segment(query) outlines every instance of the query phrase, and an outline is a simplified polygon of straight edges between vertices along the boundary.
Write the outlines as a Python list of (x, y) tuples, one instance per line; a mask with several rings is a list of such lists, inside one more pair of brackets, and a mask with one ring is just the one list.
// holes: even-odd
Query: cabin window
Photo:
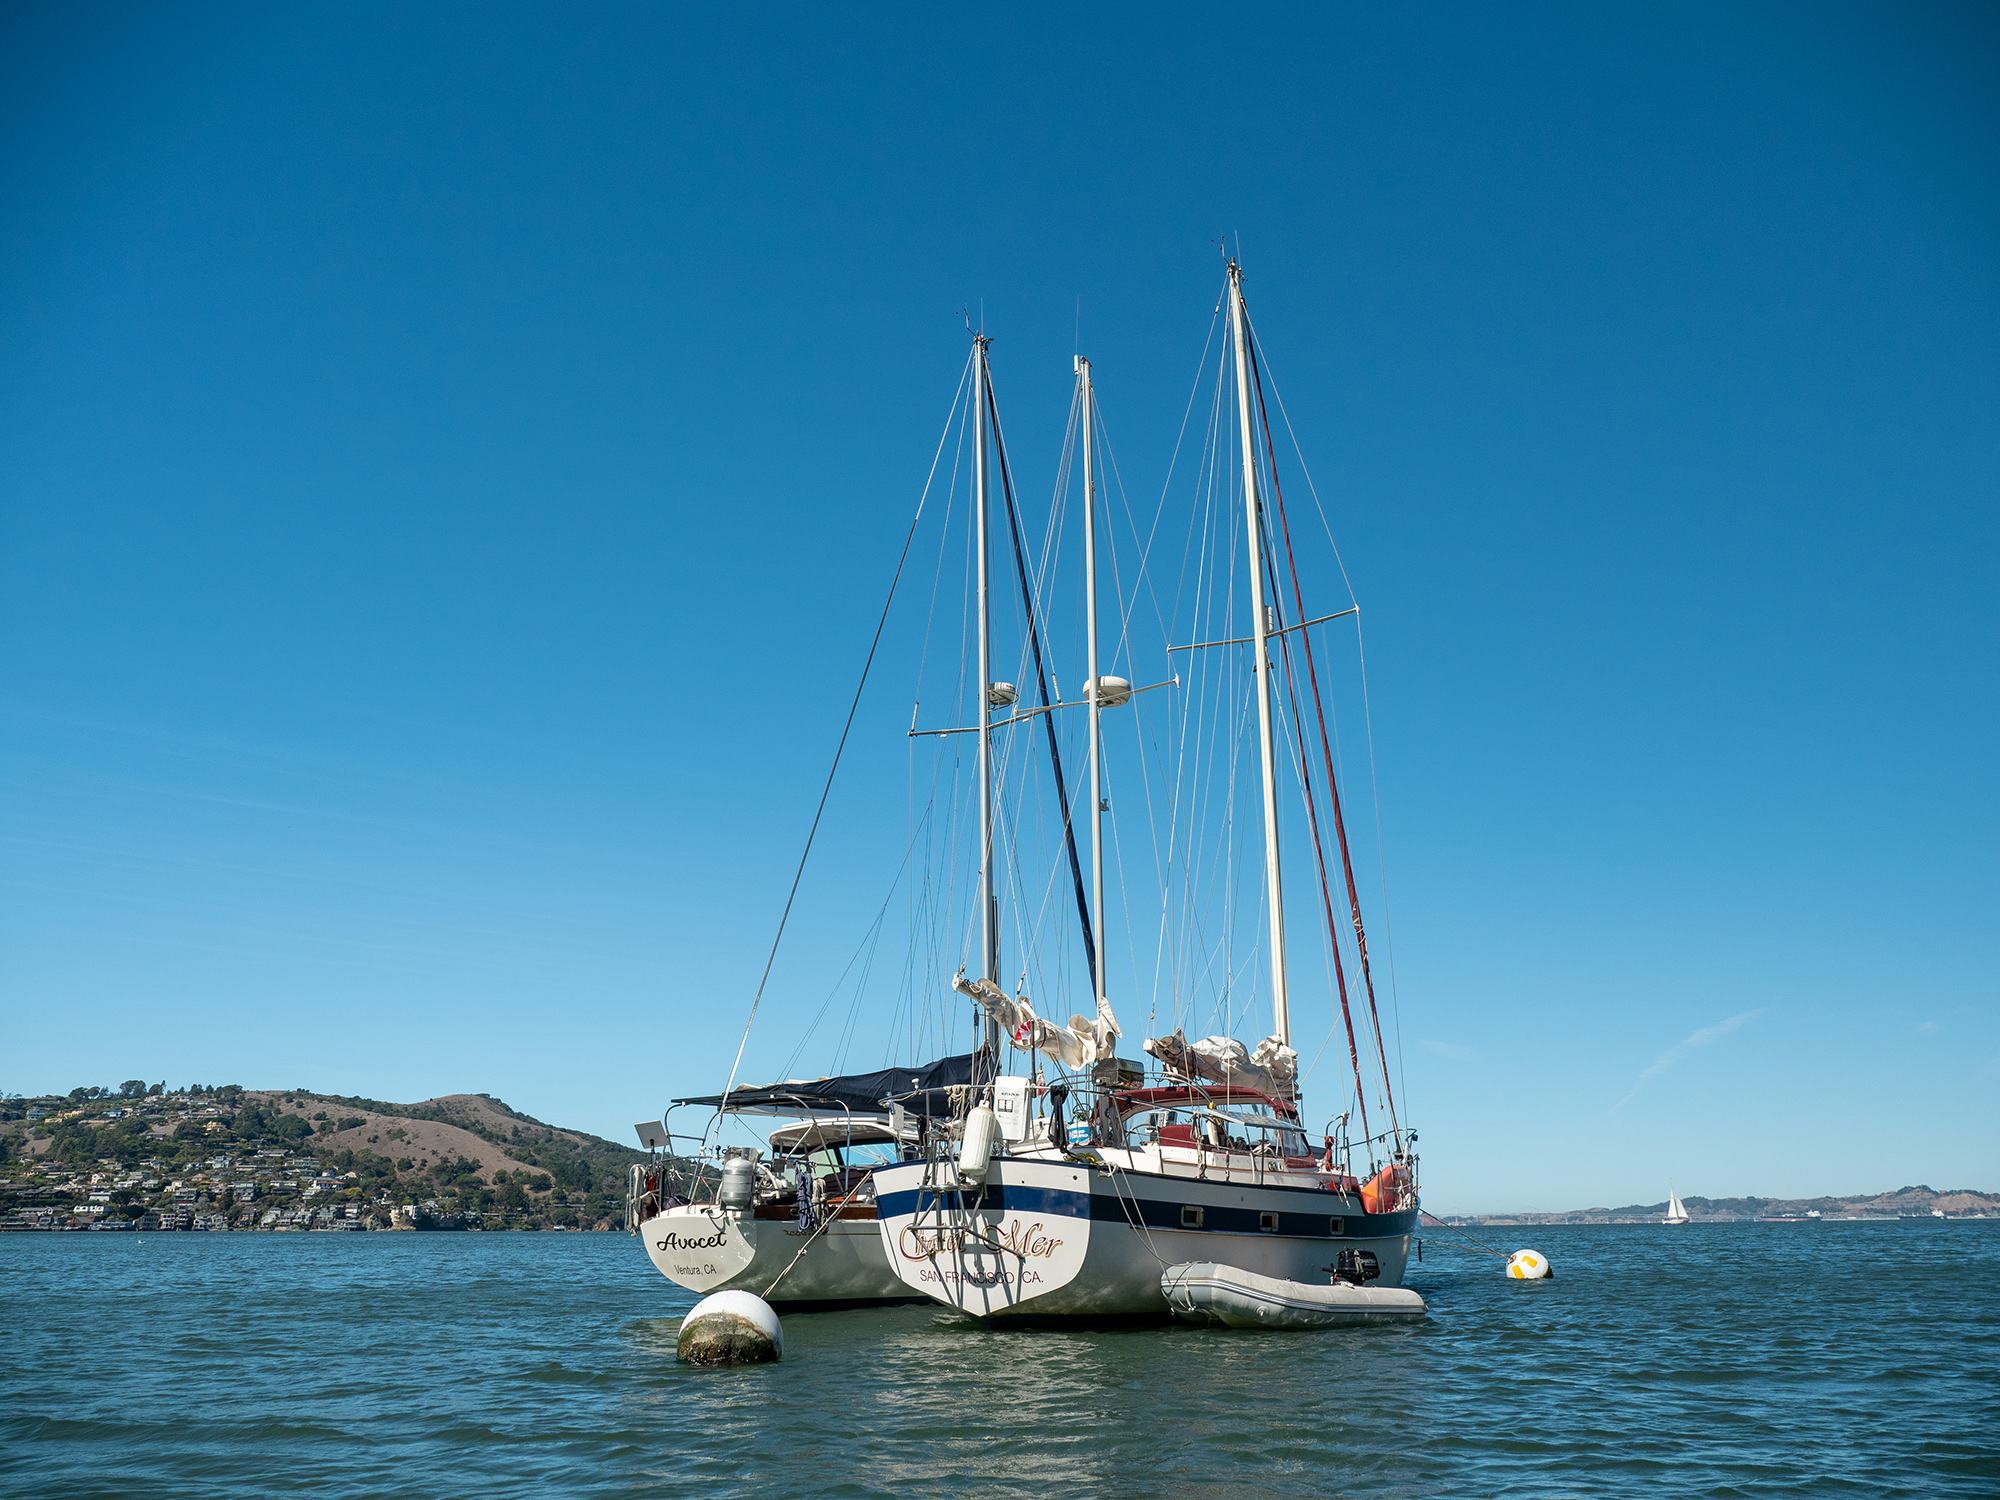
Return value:
[(1188, 1229), (1202, 1229), (1203, 1217), (1203, 1208), (1196, 1206), (1181, 1206), (1181, 1227)]
[[(1192, 1145), (1190, 1130), (1178, 1111), (1154, 1108), (1135, 1113), (1124, 1119), (1125, 1144), (1133, 1148), (1162, 1144)], [(1116, 1132), (1112, 1131), (1107, 1138), (1116, 1140)]]
[(1259, 1213), (1259, 1227), (1261, 1232), (1272, 1233), (1277, 1232), (1279, 1225), (1279, 1215), (1275, 1212), (1264, 1211)]
[(1344, 1234), (1344, 1219), (1340, 1217), (1329, 1218), (1328, 1235), (1337, 1237)]
[[(1271, 1158), (1311, 1159), (1315, 1154), (1295, 1121), (1273, 1114), (1267, 1105), (1226, 1102), (1215, 1107), (1154, 1105), (1134, 1110), (1123, 1117), (1124, 1143), (1129, 1147), (1165, 1146), (1253, 1154)], [(1099, 1139), (1118, 1139), (1115, 1130)]]

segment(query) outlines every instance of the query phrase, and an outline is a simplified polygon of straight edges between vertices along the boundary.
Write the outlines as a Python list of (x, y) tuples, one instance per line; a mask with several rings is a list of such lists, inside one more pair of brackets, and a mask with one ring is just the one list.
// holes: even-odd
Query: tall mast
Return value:
[(1083, 478), (1085, 505), (1084, 557), (1086, 580), (1087, 648), (1090, 784), (1090, 821), (1093, 885), (1092, 926), (1096, 943), (1094, 987), (1098, 1015), (1106, 1001), (1106, 946), (1104, 920), (1103, 819), (1104, 803), (1101, 775), (1097, 587), (1093, 453), (1093, 398), (1090, 361), (1078, 354), (1075, 362), (1080, 384), (1082, 418)]
[(1250, 585), (1262, 785), (1274, 1035), (1289, 1046), (1289, 1018), (1275, 777), (1275, 761), (1268, 639), (1274, 624), (1264, 596), (1262, 529), (1252, 419), (1252, 396), (1249, 373), (1247, 313), (1242, 291), (1240, 265), (1232, 260), (1228, 267), (1240, 423)]
[[(999, 939), (997, 906), (993, 882), (994, 828), (992, 760), (990, 602), (989, 579), (987, 405), (986, 395), (988, 338), (975, 333), (974, 425), (976, 434), (974, 467), (976, 527), (978, 643), (978, 759), (980, 831), (981, 977), (999, 983)], [(982, 1007), (985, 1017), (985, 1042), (991, 1065), (998, 1069), (999, 1025), (990, 1007)]]

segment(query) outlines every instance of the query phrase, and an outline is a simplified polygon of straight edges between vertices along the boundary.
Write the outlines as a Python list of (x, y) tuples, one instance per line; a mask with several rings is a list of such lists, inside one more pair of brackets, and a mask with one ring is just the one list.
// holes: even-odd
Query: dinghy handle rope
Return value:
[(1116, 1166), (1106, 1159), (1104, 1169), (1111, 1183), (1114, 1195), (1129, 1226), (1138, 1231), (1143, 1238), (1148, 1252), (1164, 1272), (1171, 1268), (1159, 1255), (1154, 1245), (1150, 1226), (1145, 1223), (1142, 1210), (1139, 1215), (1138, 1220), (1134, 1223), (1132, 1211), (1138, 1202), (1135, 1189), (1129, 1206), (1124, 1190), (1119, 1187)]

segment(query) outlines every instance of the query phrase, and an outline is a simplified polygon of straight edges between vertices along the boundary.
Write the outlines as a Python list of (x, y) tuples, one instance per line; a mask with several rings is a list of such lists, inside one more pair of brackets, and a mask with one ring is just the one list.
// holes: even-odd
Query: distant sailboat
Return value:
[(1690, 1216), (1685, 1206), (1670, 1182), (1670, 1195), (1667, 1214), (1662, 1223), (1668, 1225), (1684, 1224), (1690, 1222)]

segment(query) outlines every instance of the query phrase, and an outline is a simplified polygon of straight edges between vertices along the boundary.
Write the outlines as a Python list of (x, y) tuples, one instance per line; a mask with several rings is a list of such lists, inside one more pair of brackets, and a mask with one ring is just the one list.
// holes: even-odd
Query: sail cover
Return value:
[[(972, 1083), (975, 1054), (969, 1053), (914, 1066), (885, 1069), (867, 1073), (788, 1081), (762, 1086), (737, 1088), (727, 1096), (729, 1113), (803, 1118), (848, 1117), (888, 1118), (884, 1098), (896, 1097), (908, 1114), (948, 1119), (952, 1112), (947, 1089)], [(721, 1107), (723, 1094), (674, 1100), (677, 1105)]]
[(1096, 1018), (1073, 1015), (1067, 1028), (1038, 1016), (1025, 994), (1010, 997), (989, 979), (967, 979), (962, 973), (953, 980), (953, 988), (983, 1006), (1017, 1048), (1040, 1052), (1069, 1068), (1087, 1068), (1112, 1053), (1115, 1041), (1123, 1034), (1107, 1001), (1099, 1000)]
[(1274, 1036), (1261, 1041), (1253, 1052), (1232, 1037), (1212, 1036), (1190, 1043), (1178, 1030), (1172, 1036), (1144, 1040), (1142, 1049), (1184, 1077), (1253, 1088), (1283, 1099), (1296, 1096), (1297, 1053)]

